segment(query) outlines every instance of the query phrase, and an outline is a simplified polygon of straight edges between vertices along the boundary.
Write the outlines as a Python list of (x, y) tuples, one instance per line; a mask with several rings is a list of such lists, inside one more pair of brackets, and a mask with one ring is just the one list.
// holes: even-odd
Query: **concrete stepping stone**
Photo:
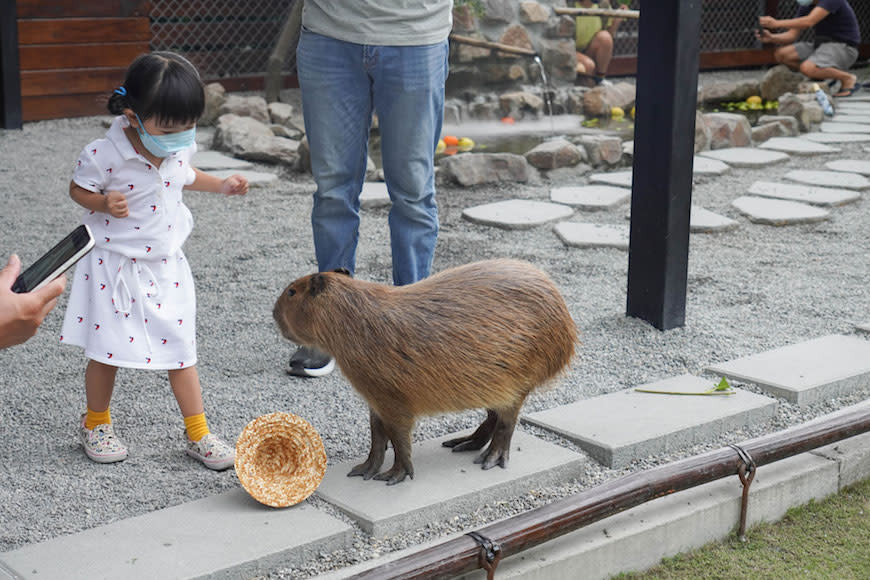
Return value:
[(827, 162), (825, 166), (834, 171), (839, 171), (864, 175), (866, 176), (870, 175), (870, 161), (864, 160), (843, 159)]
[(855, 93), (851, 96), (847, 97), (835, 97), (835, 104), (839, 104), (845, 101), (852, 103), (859, 103), (870, 102), (870, 95), (865, 91), (861, 91), (863, 92)]
[(236, 170), (253, 168), (253, 164), (247, 161), (235, 158), (216, 151), (210, 151), (199, 151), (195, 153), (191, 160), (191, 164), (198, 169), (209, 172), (214, 170), (227, 169), (231, 169)]
[(866, 102), (838, 100), (835, 104), (835, 111), (838, 113), (842, 112), (857, 111), (863, 112), (866, 114), (870, 114), (870, 103)]
[(592, 183), (598, 183), (630, 188), (632, 187), (633, 171), (623, 171), (589, 174), (589, 181)]
[(829, 211), (801, 203), (790, 201), (751, 196), (741, 196), (733, 201), (732, 205), (754, 223), (779, 226), (818, 222), (826, 220), (829, 216)]
[(560, 222), (553, 228), (558, 238), (567, 246), (581, 248), (599, 248), (603, 247), (629, 250), (629, 226), (571, 222)]
[(831, 123), (851, 123), (870, 124), (870, 109), (868, 109), (866, 114), (853, 113), (849, 112), (837, 114), (827, 122)]
[(819, 144), (832, 144), (847, 143), (866, 142), (870, 141), (870, 135), (857, 133), (829, 133), (815, 132), (802, 135), (799, 139), (807, 140)]
[(699, 156), (707, 157), (724, 162), (734, 167), (759, 167), (771, 165), (788, 160), (790, 158), (788, 154), (780, 151), (768, 150), (760, 150), (756, 148), (746, 147), (736, 147), (699, 152)]
[(735, 220), (722, 216), (704, 208), (693, 204), (690, 210), (690, 233), (712, 233), (732, 230), (738, 227), (740, 223)]
[(462, 214), (464, 218), (474, 223), (508, 229), (527, 229), (553, 221), (566, 218), (573, 214), (574, 210), (566, 205), (539, 201), (514, 199), (486, 204), (465, 209)]
[[(575, 442), (602, 464), (618, 470), (630, 464), (633, 460), (712, 440), (724, 433), (770, 419), (775, 412), (777, 404), (774, 399), (739, 389), (732, 395), (703, 396), (699, 395), (672, 395), (639, 392), (630, 389), (523, 416), (524, 421), (557, 433)], [(651, 383), (640, 387), (683, 392), (701, 392), (714, 387), (718, 381), (706, 380), (689, 375), (680, 375)]]
[[(690, 233), (714, 233), (731, 230), (736, 228), (740, 225), (737, 221), (715, 213), (700, 206), (692, 204), (690, 211)], [(626, 219), (630, 219), (630, 210), (626, 215)]]
[(811, 186), (787, 183), (757, 181), (750, 186), (748, 193), (757, 196), (802, 202), (820, 206), (838, 206), (856, 201), (861, 198), (861, 194), (853, 190)]
[(730, 166), (722, 161), (715, 159), (699, 156), (694, 156), (693, 161), (693, 174), (698, 175), (721, 175), (730, 170)]
[(794, 170), (785, 174), (784, 178), (794, 181), (810, 185), (825, 186), (858, 190), (864, 190), (870, 188), (870, 180), (859, 174), (836, 171), (810, 170)]
[(349, 547), (354, 534), (351, 526), (304, 503), (285, 509), (273, 509), (259, 504), (242, 489), (232, 491), (31, 545), (1, 554), (3, 563), (19, 573), (18, 578), (122, 578), (126, 580), (152, 580), (156, 578), (246, 578), (258, 576), (276, 568), (300, 566), (319, 554)]
[(773, 137), (757, 147), (763, 150), (771, 150), (798, 155), (814, 155), (840, 152), (840, 149), (823, 144), (811, 141), (804, 138), (788, 137)]
[(870, 341), (857, 337), (842, 335), (830, 335), (710, 366), (707, 370), (736, 380), (754, 383), (770, 394), (784, 398), (791, 403), (804, 406), (833, 397), (841, 396), (870, 385)]
[[(455, 434), (413, 445), (414, 478), (388, 488), (384, 482), (346, 476), (353, 466), (362, 462), (363, 458), (329, 467), (315, 494), (341, 509), (367, 532), (378, 538), (418, 528), (434, 520), (441, 520), (459, 513), (471, 512), (487, 502), (501, 500), (552, 484), (568, 481), (584, 473), (585, 458), (579, 454), (517, 430), (512, 439), (508, 468), (497, 467), (485, 471), (472, 462), (479, 452), (454, 452), (440, 445), (442, 441), (462, 435)], [(387, 453), (387, 468), (393, 463), (392, 453)]]
[(631, 190), (626, 188), (604, 185), (586, 185), (584, 186), (573, 186), (553, 188), (550, 192), (551, 201), (580, 209), (593, 211), (613, 208), (631, 199)]
[(870, 124), (850, 123), (841, 123), (823, 122), (820, 126), (820, 131), (824, 133), (855, 133), (870, 134)]
[(389, 196), (388, 190), (385, 182), (364, 182), (360, 198), (360, 207), (363, 209), (371, 209), (391, 205), (391, 200)]
[(237, 174), (244, 176), (248, 181), (250, 187), (264, 186), (276, 182), (278, 178), (277, 174), (271, 173), (252, 171), (243, 169), (239, 170), (231, 169), (225, 169), (223, 170), (209, 171), (209, 173), (221, 179)]
[(870, 332), (870, 322), (865, 322), (867, 323), (862, 323), (856, 324), (856, 328), (862, 331), (866, 332)]

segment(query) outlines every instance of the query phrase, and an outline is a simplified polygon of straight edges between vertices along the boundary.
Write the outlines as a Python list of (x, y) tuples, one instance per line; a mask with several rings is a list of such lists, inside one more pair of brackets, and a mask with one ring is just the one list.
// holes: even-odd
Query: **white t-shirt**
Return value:
[(357, 44), (388, 46), (414, 46), (435, 44), (444, 41), (452, 29), (452, 0), (355, 0), (350, 2), (335, 0), (306, 0), (303, 6), (302, 24), (307, 29), (318, 34)]

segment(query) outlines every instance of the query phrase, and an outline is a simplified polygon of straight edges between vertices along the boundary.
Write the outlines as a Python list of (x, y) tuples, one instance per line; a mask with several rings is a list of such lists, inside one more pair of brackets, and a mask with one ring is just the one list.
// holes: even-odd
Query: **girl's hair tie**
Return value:
[(127, 96), (127, 92), (126, 87), (122, 86), (114, 90), (114, 93), (118, 94), (122, 96)]

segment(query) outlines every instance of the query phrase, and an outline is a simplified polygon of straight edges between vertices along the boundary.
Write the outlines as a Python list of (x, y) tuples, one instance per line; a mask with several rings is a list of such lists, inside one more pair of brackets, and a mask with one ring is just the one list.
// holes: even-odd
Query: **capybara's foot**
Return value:
[(491, 445), (485, 451), (475, 458), (474, 463), (477, 464), (481, 464), (482, 470), (488, 470), (497, 465), (506, 468), (509, 458), (509, 454), (507, 450)]
[(347, 475), (349, 477), (358, 476), (362, 476), (365, 481), (371, 479), (377, 475), (381, 464), (374, 464), (374, 462), (366, 461), (364, 463), (354, 466)]
[(472, 435), (461, 437), (448, 440), (442, 442), (442, 446), (452, 448), (452, 452), (457, 452), (481, 449), (488, 441), (488, 439), (476, 438)]
[(413, 478), (413, 469), (407, 470), (403, 467), (395, 464), (391, 469), (382, 473), (375, 475), (373, 479), (385, 481), (387, 485), (394, 485), (403, 481), (408, 477)]

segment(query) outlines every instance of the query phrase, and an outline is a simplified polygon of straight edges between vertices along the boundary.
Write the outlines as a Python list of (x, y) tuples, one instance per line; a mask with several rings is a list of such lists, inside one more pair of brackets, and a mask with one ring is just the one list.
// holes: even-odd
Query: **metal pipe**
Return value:
[(640, 10), (618, 9), (586, 8), (553, 7), (554, 14), (561, 15), (584, 16), (600, 16), (616, 18), (639, 19), (640, 15)]
[(496, 50), (502, 52), (533, 57), (539, 55), (534, 50), (475, 38), (458, 35), (451, 33), (449, 39), (459, 43)]
[[(648, 501), (739, 473), (740, 467), (746, 465), (737, 450), (730, 446), (617, 479), (577, 494), (476, 530), (477, 534), (499, 545), (502, 559)], [(750, 456), (758, 466), (764, 465), (870, 431), (870, 408), (865, 408), (754, 439), (737, 446)], [(350, 577), (356, 579), (426, 579), (449, 578), (481, 568), (480, 547), (470, 536), (464, 535)]]

